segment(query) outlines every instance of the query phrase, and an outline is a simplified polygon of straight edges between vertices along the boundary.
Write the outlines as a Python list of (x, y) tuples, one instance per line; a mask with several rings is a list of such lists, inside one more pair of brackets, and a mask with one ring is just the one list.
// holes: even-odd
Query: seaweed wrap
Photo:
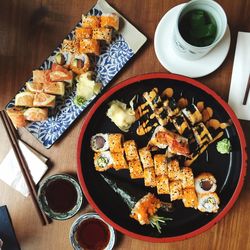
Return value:
[(201, 148), (204, 145), (209, 144), (213, 139), (210, 133), (204, 124), (205, 123), (200, 122), (200, 123), (196, 125), (193, 129), (193, 132), (197, 143)]
[(179, 134), (184, 136), (188, 137), (191, 131), (189, 125), (184, 116), (182, 113), (179, 113), (179, 114), (175, 116), (172, 120), (172, 122)]
[(196, 106), (197, 105), (192, 104), (190, 105), (184, 109), (182, 111), (185, 116), (189, 121), (192, 124), (190, 125), (194, 125), (199, 122), (202, 121), (202, 115), (199, 110)]

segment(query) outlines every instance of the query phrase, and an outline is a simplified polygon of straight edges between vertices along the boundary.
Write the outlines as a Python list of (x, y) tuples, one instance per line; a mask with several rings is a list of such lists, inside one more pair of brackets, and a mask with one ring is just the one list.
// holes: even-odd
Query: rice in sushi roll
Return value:
[(123, 145), (125, 153), (126, 159), (129, 161), (135, 161), (135, 160), (139, 161), (139, 157), (138, 153), (137, 146), (134, 140), (127, 140), (129, 141), (125, 141)]
[(198, 200), (197, 195), (194, 188), (185, 188), (187, 189), (183, 189), (183, 195), (182, 200), (185, 207), (189, 207), (197, 209), (198, 204)]
[(206, 194), (202, 194), (198, 195), (198, 210), (200, 210), (202, 212), (214, 213), (218, 212), (220, 201), (220, 200), (217, 194), (215, 193), (204, 193)]
[(82, 39), (81, 41), (80, 39), (79, 48), (79, 52), (82, 54), (93, 54), (97, 56), (101, 55), (100, 54), (100, 44), (98, 40), (92, 39)]
[(181, 173), (179, 165), (179, 161), (176, 159), (168, 159), (167, 167), (168, 179), (169, 177), (170, 181), (179, 180), (181, 179)]
[(153, 158), (152, 160), (151, 152), (145, 147), (140, 149), (139, 148), (139, 153), (140, 159), (142, 163), (144, 169), (154, 167)]
[(105, 151), (103, 152), (99, 152), (95, 153), (94, 158), (94, 165), (96, 170), (101, 172), (113, 167), (113, 160), (110, 152), (109, 151)]
[(82, 27), (85, 28), (89, 28), (93, 29), (99, 27), (100, 27), (101, 21), (100, 17), (98, 16), (88, 16), (82, 15)]
[(184, 109), (182, 111), (185, 116), (189, 121), (192, 124), (190, 125), (194, 125), (199, 122), (202, 121), (202, 115), (199, 110), (196, 106), (197, 105), (192, 104), (190, 105)]
[(195, 188), (197, 193), (199, 194), (203, 194), (215, 192), (217, 187), (216, 180), (214, 176), (210, 173), (207, 173), (206, 172), (199, 174), (195, 179)]
[(91, 137), (90, 143), (92, 150), (96, 152), (100, 152), (105, 151), (109, 149), (108, 134), (99, 133)]
[(100, 17), (101, 21), (101, 27), (110, 28), (114, 28), (117, 32), (119, 29), (119, 18), (116, 14), (112, 13), (110, 14), (104, 14)]

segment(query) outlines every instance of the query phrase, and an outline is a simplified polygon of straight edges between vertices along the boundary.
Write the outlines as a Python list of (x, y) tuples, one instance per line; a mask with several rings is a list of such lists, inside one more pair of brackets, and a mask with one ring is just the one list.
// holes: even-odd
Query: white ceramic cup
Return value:
[[(220, 42), (224, 35), (226, 31), (227, 27), (227, 18), (225, 13), (222, 7), (216, 2), (212, 0), (192, 0), (184, 5), (178, 14), (176, 22), (174, 28), (173, 36), (174, 42), (174, 47), (177, 53), (182, 57), (189, 60), (195, 60), (200, 58), (204, 56)], [(179, 23), (182, 17), (188, 12), (195, 9), (203, 10), (213, 17), (216, 23), (217, 29), (217, 33), (213, 43), (207, 46), (201, 47), (195, 46), (190, 44), (184, 40), (179, 31)]]

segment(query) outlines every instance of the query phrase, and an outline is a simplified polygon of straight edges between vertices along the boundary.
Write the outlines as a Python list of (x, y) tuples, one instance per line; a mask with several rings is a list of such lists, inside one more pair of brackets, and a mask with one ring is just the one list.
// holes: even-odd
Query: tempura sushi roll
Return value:
[(178, 114), (180, 110), (174, 98), (172, 97), (169, 98), (163, 101), (163, 105), (165, 109), (166, 110), (169, 117), (173, 117)]
[(185, 116), (189, 121), (191, 124), (192, 125), (193, 125), (201, 121), (202, 119), (202, 115), (199, 110), (196, 106), (197, 105), (192, 104), (190, 105), (184, 109), (182, 111)]
[(113, 167), (115, 170), (128, 169), (128, 165), (124, 157), (124, 156), (123, 152), (111, 152), (111, 154), (113, 161)]
[(172, 122), (176, 129), (180, 135), (187, 135), (189, 131), (190, 133), (190, 128), (187, 121), (186, 120), (182, 113), (180, 113), (172, 119)]
[(86, 39), (91, 39), (92, 37), (92, 32), (93, 32), (92, 28), (88, 27), (77, 27), (75, 30), (75, 37), (77, 40)]
[(99, 133), (91, 137), (90, 144), (91, 147), (93, 151), (98, 152), (100, 152), (105, 151), (109, 149), (108, 134)]
[(92, 39), (82, 39), (81, 41), (80, 39), (79, 47), (79, 51), (82, 55), (82, 53), (87, 54), (93, 54), (99, 56), (100, 54), (100, 44), (98, 40)]
[(109, 151), (106, 151), (102, 152), (98, 152), (94, 154), (94, 165), (96, 170), (99, 171), (106, 171), (108, 169), (113, 167), (113, 160), (110, 152)]
[(80, 54), (82, 55), (75, 55), (73, 56), (69, 66), (71, 70), (75, 73), (79, 75), (87, 72), (90, 68), (90, 63), (91, 65), (88, 55), (84, 54)]
[(123, 145), (125, 153), (125, 154), (127, 161), (139, 161), (139, 157), (138, 153), (137, 146), (134, 140), (127, 140), (129, 141), (125, 141)]
[(52, 94), (62, 96), (64, 96), (65, 92), (65, 86), (64, 82), (52, 82), (50, 83), (44, 83), (43, 86), (43, 91), (48, 94)]
[(26, 107), (32, 107), (33, 105), (34, 97), (34, 93), (28, 92), (29, 91), (26, 91), (18, 93), (15, 97), (15, 106)]
[(109, 147), (111, 152), (123, 152), (123, 146), (122, 148), (123, 139), (123, 135), (119, 133), (113, 133), (115, 134), (110, 134), (108, 135), (108, 139)]
[(103, 40), (107, 42), (108, 43), (110, 43), (112, 39), (112, 29), (103, 27), (99, 27), (101, 28), (97, 28), (93, 29), (93, 32), (92, 39), (101, 40)]
[(157, 133), (161, 131), (161, 132), (165, 132), (167, 131), (164, 127), (160, 126), (157, 126), (155, 129), (153, 134), (150, 140), (149, 141), (147, 146), (152, 150), (157, 150), (158, 148), (163, 149), (167, 148), (168, 145), (165, 142), (161, 143), (158, 141), (156, 134), (157, 136)]
[(50, 75), (51, 70), (33, 70), (33, 82), (38, 83), (42, 83), (51, 82)]
[(139, 153), (140, 159), (142, 163), (144, 169), (154, 167), (153, 158), (152, 160), (151, 152), (145, 147), (140, 149), (139, 148)]
[(101, 27), (110, 28), (114, 28), (117, 32), (119, 29), (119, 18), (116, 14), (112, 13), (110, 14), (104, 14), (100, 17), (101, 19)]
[(189, 207), (197, 209), (198, 204), (198, 200), (197, 195), (194, 188), (186, 188), (184, 189), (183, 190), (183, 195), (182, 200), (185, 207)]
[(42, 121), (47, 119), (48, 117), (48, 108), (35, 108), (31, 107), (33, 108), (29, 108), (24, 111), (24, 116), (26, 120), (31, 121)]
[(35, 93), (34, 95), (33, 106), (36, 107), (55, 107), (55, 102), (56, 98), (55, 95), (53, 95), (45, 93), (41, 92), (43, 93)]
[(220, 200), (217, 194), (215, 193), (207, 193), (203, 194), (199, 194), (198, 197), (198, 210), (200, 210), (202, 212), (214, 213), (218, 212), (220, 201)]
[(98, 16), (90, 16), (90, 15), (88, 16), (82, 15), (82, 27), (85, 28), (89, 28), (93, 29), (99, 27), (100, 27), (101, 21), (100, 17)]
[(169, 180), (167, 175), (160, 175), (156, 177), (156, 181), (157, 193), (160, 194), (169, 194), (170, 190), (169, 189)]
[(138, 160), (132, 160), (134, 161), (129, 161), (128, 163), (130, 174), (131, 179), (145, 178), (144, 177), (144, 175), (143, 168), (140, 161)]
[(179, 163), (180, 162), (176, 159), (168, 159), (167, 168), (168, 177), (170, 180), (171, 181), (180, 180), (181, 178), (181, 173)]
[(12, 122), (16, 128), (25, 127), (27, 124), (27, 122), (24, 116), (24, 110), (23, 108), (13, 107), (14, 108), (10, 108), (6, 110), (7, 113)]
[(193, 173), (191, 168), (187, 167), (183, 167), (181, 170), (181, 174), (180, 177), (181, 175), (182, 186), (184, 189), (189, 188), (194, 188), (194, 178)]
[(193, 134), (194, 132), (195, 139), (197, 143), (200, 147), (206, 144), (209, 144), (213, 139), (210, 133), (204, 124), (205, 123), (200, 122), (200, 123), (196, 125), (193, 129)]
[(155, 187), (156, 185), (156, 179), (155, 172), (153, 167), (147, 167), (149, 168), (145, 168), (144, 171), (144, 185), (146, 186)]
[(181, 182), (180, 180), (175, 180), (177, 181), (171, 181), (169, 185), (170, 193), (170, 200), (173, 201), (178, 199), (182, 199), (183, 195), (182, 187)]
[(216, 180), (214, 176), (210, 173), (205, 172), (200, 174), (195, 178), (195, 188), (197, 193), (202, 194), (215, 192), (217, 187)]
[(167, 175), (168, 169), (167, 170), (168, 166), (167, 161), (165, 154), (158, 154), (154, 155), (154, 162), (155, 174), (158, 176), (163, 175)]

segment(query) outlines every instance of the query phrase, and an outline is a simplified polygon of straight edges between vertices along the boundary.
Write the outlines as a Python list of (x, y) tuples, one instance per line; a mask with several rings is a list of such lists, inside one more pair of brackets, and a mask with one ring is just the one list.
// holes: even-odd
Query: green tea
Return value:
[(203, 10), (197, 9), (188, 12), (182, 17), (179, 23), (179, 30), (181, 35), (185, 41), (192, 45), (200, 47), (208, 46), (208, 45), (212, 44), (215, 39), (217, 31), (217, 28), (216, 23), (213, 17), (207, 12)]

